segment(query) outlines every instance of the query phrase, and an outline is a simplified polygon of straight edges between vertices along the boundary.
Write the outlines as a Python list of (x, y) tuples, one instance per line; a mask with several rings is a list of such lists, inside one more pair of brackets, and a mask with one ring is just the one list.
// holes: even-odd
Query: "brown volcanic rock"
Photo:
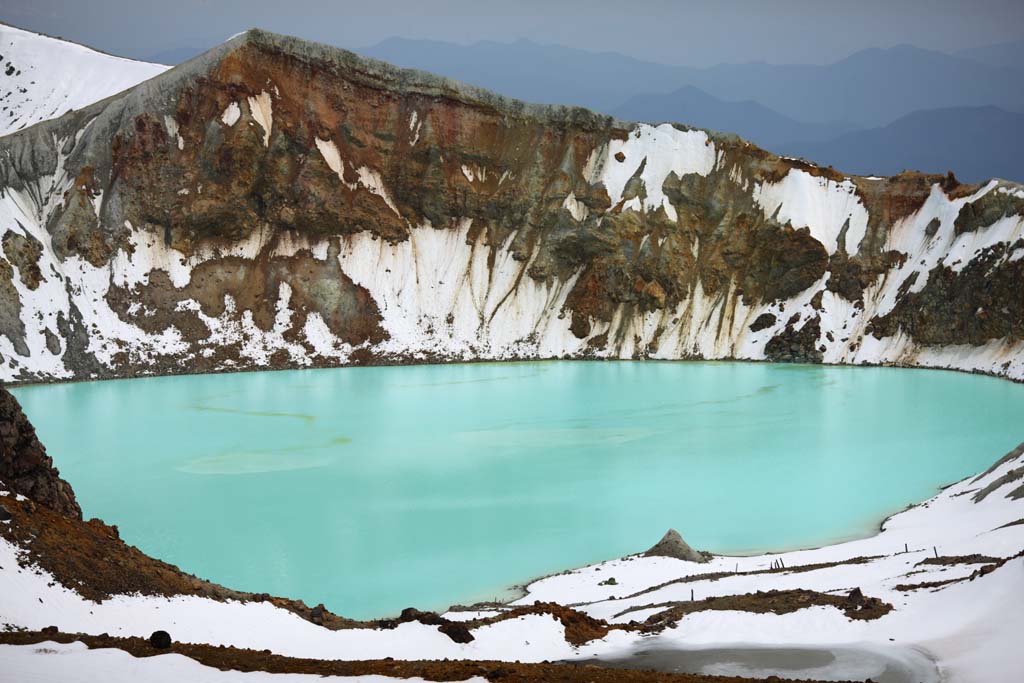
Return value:
[(962, 344), (980, 345), (994, 339), (1024, 339), (1024, 298), (1021, 287), (1024, 277), (1024, 259), (1012, 260), (1008, 258), (1015, 250), (1024, 248), (1024, 238), (1010, 244), (1004, 243), (985, 248), (959, 271), (941, 263), (929, 272), (927, 282), (920, 292), (911, 292), (902, 297), (889, 313), (871, 320), (871, 332), (877, 337), (891, 335), (901, 328), (920, 343), (933, 345)]
[(34, 428), (25, 415), (16, 399), (4, 388), (0, 386), (0, 481), (8, 488), (36, 502), (47, 506), (65, 515), (81, 520), (81, 511), (70, 485), (61, 478), (45, 448), (38, 439)]
[[(911, 256), (888, 247), (895, 225), (919, 212), (935, 191), (960, 199), (980, 190), (953, 178), (909, 172), (888, 178), (848, 178), (834, 170), (770, 154), (729, 135), (709, 134), (716, 161), (702, 173), (669, 171), (658, 187), (646, 187), (642, 172), (665, 159), (610, 151), (611, 143), (641, 136), (638, 127), (581, 109), (529, 105), (435, 76), (391, 66), (336, 49), (253, 30), (120, 95), (0, 140), (0, 186), (24, 192), (52, 173), (68, 172), (64, 194), (46, 198), (45, 223), (69, 293), (79, 286), (77, 257), (100, 269), (147, 248), (130, 278), (117, 273), (98, 291), (118, 319), (150, 335), (180, 336), (181, 343), (152, 350), (123, 337), (111, 340), (104, 359), (94, 356), (93, 330), (72, 301), (46, 342), (76, 377), (352, 363), (386, 363), (404, 357), (398, 345), (383, 351), (385, 315), (418, 314), (413, 305), (396, 313), (380, 290), (394, 284), (400, 291), (408, 273), (390, 273), (383, 257), (370, 277), (343, 260), (358, 240), (362, 259), (409, 244), (413, 230), (466, 231), (463, 242), (485, 253), (490, 283), (502, 283), (514, 268), (514, 284), (565, 285), (566, 296), (546, 302), (583, 345), (580, 356), (631, 348), (633, 355), (699, 356), (712, 346), (672, 334), (703, 322), (701, 342), (713, 337), (715, 357), (758, 357), (766, 338), (744, 347), (736, 339), (770, 305), (777, 320), (787, 320), (781, 305), (800, 295), (830, 293), (872, 311), (865, 299)], [(976, 291), (978, 274), (958, 275), (963, 285), (935, 273), (924, 292), (910, 296), (907, 273), (895, 307), (871, 327), (879, 335), (909, 332), (919, 343), (945, 343), (965, 329), (969, 343), (1020, 338), (1021, 315), (1010, 287), (1020, 260), (1001, 264), (991, 291)], [(853, 245), (849, 217), (835, 244), (822, 244), (808, 229), (770, 212), (759, 193), (795, 173), (833, 184), (821, 196), (852, 192), (851, 202), (867, 212), (866, 231)], [(21, 234), (4, 238), (0, 270), (0, 329), (21, 357), (29, 353), (14, 267), (25, 287), (35, 288), (51, 269), (38, 267), (39, 241)], [(832, 317), (774, 328), (768, 358), (819, 362), (822, 333), (847, 359), (861, 341), (825, 330)], [(994, 191), (962, 208), (956, 231), (976, 230), (1023, 206), (1016, 194)], [(212, 335), (210, 317), (224, 329), (278, 330), (288, 346), (258, 359), (243, 352), (243, 334)], [(322, 353), (306, 328), (309, 322), (322, 323), (349, 355)], [(451, 318), (448, 328), (481, 330), (479, 356), (487, 353), (485, 307), (476, 302), (480, 320)], [(608, 168), (621, 170), (628, 177), (615, 205), (601, 179)], [(520, 330), (515, 353), (530, 354), (533, 342), (550, 330)], [(406, 321), (428, 336), (447, 329), (439, 319)], [(473, 291), (473, 297), (516, 304), (511, 291)], [(444, 272), (465, 284), (480, 280), (477, 263), (467, 272)], [(659, 193), (667, 204), (641, 208), (627, 202)], [(641, 317), (652, 313), (646, 340), (635, 344)], [(933, 220), (924, 237), (934, 236), (942, 224)], [(445, 350), (418, 355), (444, 361)], [(415, 272), (417, 290), (424, 286), (425, 272)]]
[(804, 322), (798, 330), (796, 326), (801, 321), (800, 314), (795, 314), (789, 320), (785, 328), (768, 342), (765, 348), (765, 353), (768, 360), (779, 362), (807, 362), (820, 363), (822, 359), (822, 350), (816, 346), (820, 335), (820, 318), (816, 316)]

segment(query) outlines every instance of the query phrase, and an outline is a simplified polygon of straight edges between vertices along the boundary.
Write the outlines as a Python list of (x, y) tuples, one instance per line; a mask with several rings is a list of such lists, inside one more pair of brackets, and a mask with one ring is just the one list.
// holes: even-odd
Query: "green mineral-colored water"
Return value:
[(1024, 439), (1024, 386), (991, 378), (935, 371), (729, 363), (542, 362), (319, 370), (157, 378), (27, 387), (15, 391), (62, 472), (76, 489), (85, 514), (119, 525), (124, 540), (196, 574), (235, 588), (296, 597), (356, 618), (385, 616), (411, 605), (432, 609), (499, 596), (503, 587), (546, 573), (642, 550), (674, 526), (695, 546), (725, 553), (808, 546), (871, 533), (884, 516), (932, 495), (938, 487), (980, 470)]

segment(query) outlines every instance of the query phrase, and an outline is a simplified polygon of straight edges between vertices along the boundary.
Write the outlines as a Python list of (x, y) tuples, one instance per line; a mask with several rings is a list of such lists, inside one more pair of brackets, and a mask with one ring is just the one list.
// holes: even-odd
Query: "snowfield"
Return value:
[(171, 67), (108, 55), (77, 44), (0, 24), (0, 135), (6, 135), (45, 120), (54, 118), (122, 91), (165, 71)]

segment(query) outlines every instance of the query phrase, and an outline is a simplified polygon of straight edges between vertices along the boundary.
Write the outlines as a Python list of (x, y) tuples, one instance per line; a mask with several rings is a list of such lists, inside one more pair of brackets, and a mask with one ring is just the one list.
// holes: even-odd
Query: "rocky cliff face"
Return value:
[(34, 428), (25, 415), (16, 399), (4, 388), (0, 386), (0, 482), (8, 489), (49, 507), (65, 515), (80, 519), (82, 514), (72, 489), (61, 477), (36, 435)]
[(0, 377), (9, 381), (438, 359), (569, 357), (734, 358), (846, 363), (893, 363), (973, 369), (1024, 379), (1024, 187), (998, 180), (970, 187), (948, 178), (906, 173), (889, 178), (852, 177), (766, 152), (735, 138), (673, 125), (626, 124), (579, 109), (528, 105), (420, 72), (401, 70), (346, 52), (252, 30), (117, 97), (0, 139)]

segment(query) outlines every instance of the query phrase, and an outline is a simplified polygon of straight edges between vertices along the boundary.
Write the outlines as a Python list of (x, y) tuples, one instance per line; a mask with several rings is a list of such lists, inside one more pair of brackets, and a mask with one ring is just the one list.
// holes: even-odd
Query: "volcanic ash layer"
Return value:
[(955, 368), (1024, 379), (1024, 187), (999, 180), (965, 186), (950, 176), (850, 177), (794, 159), (775, 157), (739, 139), (675, 125), (627, 124), (580, 109), (529, 105), (423, 73), (403, 70), (336, 49), (251, 30), (193, 60), (105, 100), (0, 139), (0, 379), (13, 382), (231, 370), (438, 360), (558, 357), (635, 358), (729, 358), (838, 363), (886, 363)]

